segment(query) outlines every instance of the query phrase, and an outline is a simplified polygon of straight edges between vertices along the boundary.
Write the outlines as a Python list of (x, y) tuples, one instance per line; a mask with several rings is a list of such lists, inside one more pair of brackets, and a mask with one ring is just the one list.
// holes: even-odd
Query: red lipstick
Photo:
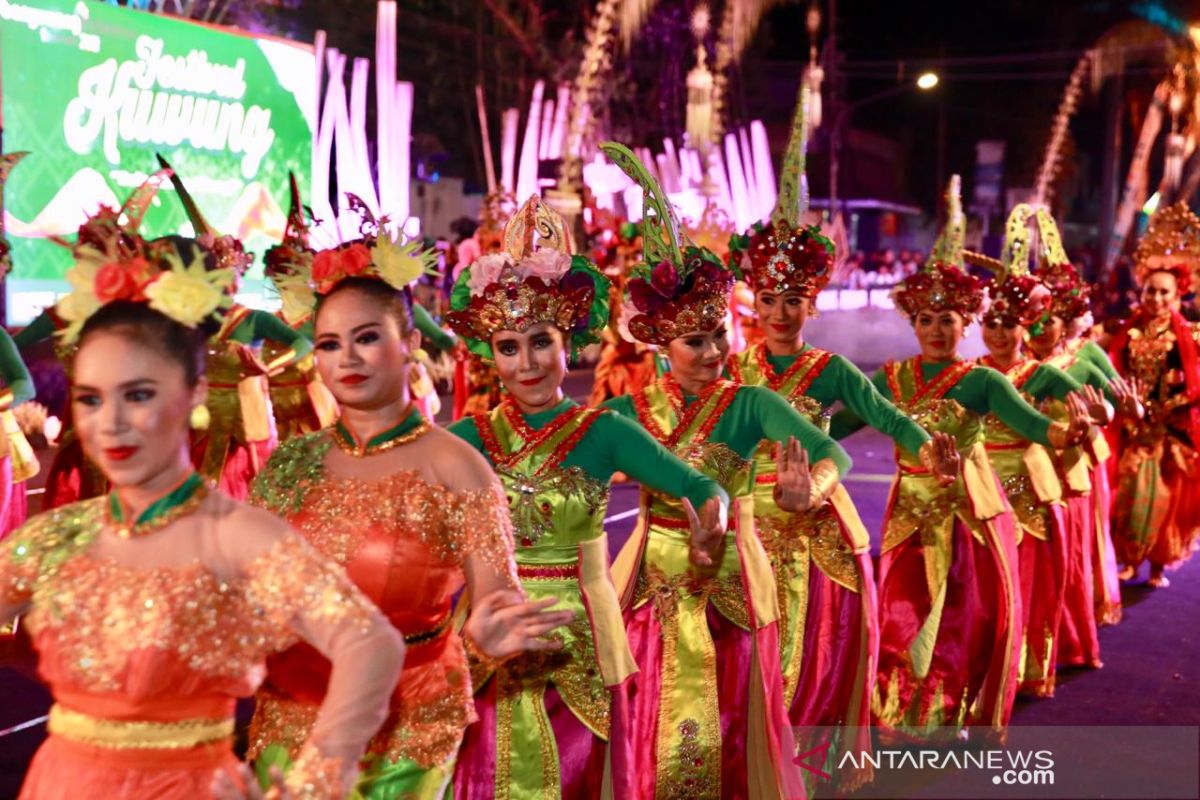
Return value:
[(105, 448), (103, 451), (108, 459), (114, 461), (123, 461), (132, 457), (139, 449), (137, 446), (123, 446), (125, 447)]
[(357, 374), (352, 374), (339, 378), (339, 382), (346, 385), (358, 385), (368, 380), (368, 376)]

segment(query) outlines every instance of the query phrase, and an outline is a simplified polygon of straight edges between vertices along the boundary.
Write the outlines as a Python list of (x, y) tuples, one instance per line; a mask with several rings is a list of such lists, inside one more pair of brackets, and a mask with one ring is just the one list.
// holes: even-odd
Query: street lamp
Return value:
[(935, 72), (927, 71), (919, 76), (914, 84), (906, 83), (891, 87), (868, 97), (843, 105), (839, 108), (830, 131), (830, 170), (829, 211), (831, 219), (836, 212), (838, 197), (839, 155), (842, 132), (854, 111), (875, 102), (908, 92), (915, 88), (922, 91), (930, 91), (940, 83), (940, 78)]

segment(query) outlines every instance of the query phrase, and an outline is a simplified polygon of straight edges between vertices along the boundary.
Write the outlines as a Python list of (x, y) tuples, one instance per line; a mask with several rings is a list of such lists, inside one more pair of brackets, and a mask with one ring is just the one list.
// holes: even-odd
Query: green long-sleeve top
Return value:
[(13, 339), (6, 330), (0, 328), (0, 378), (12, 394), (11, 405), (14, 407), (34, 398), (36, 391), (31, 376), (20, 355), (17, 347)]
[[(903, 448), (916, 455), (924, 443), (931, 439), (928, 433), (884, 398), (863, 372), (846, 358), (838, 354), (831, 354), (827, 364), (806, 390), (805, 395), (817, 401), (826, 409), (840, 401), (852, 416), (865, 421), (867, 425), (890, 437)], [(781, 356), (767, 355), (767, 359), (776, 374), (784, 374), (800, 354)], [(843, 430), (845, 425), (840, 413), (834, 415), (830, 428), (830, 437), (840, 440), (852, 431)], [(813, 349), (806, 343), (800, 352)]]
[(1080, 382), (1068, 372), (1052, 365), (1043, 363), (1039, 365), (1033, 373), (1018, 390), (1040, 401), (1049, 398), (1060, 400), (1064, 399), (1067, 395), (1082, 388)]
[(265, 340), (285, 345), (293, 351), (294, 355), (293, 361), (299, 360), (310, 353), (313, 348), (311, 341), (298, 330), (291, 327), (274, 314), (258, 310), (251, 310), (242, 321), (238, 324), (230, 335), (231, 339), (243, 344), (258, 344)]
[(1092, 365), (1109, 381), (1119, 376), (1108, 355), (1095, 341), (1087, 340), (1079, 349), (1077, 353), (1078, 358)]
[[(981, 416), (992, 412), (1006, 425), (1028, 440), (1045, 445), (1051, 444), (1047, 436), (1052, 420), (1039, 412), (1024, 400), (1010, 381), (1002, 374), (990, 368), (977, 366), (962, 377), (944, 396)], [(896, 400), (888, 383), (885, 369), (880, 369), (872, 377), (872, 382), (886, 399)], [(921, 364), (923, 380), (929, 382), (955, 361)], [(863, 427), (866, 423), (861, 420), (847, 420), (848, 426), (854, 429)]]
[[(853, 465), (850, 457), (835, 441), (806, 419), (778, 394), (764, 387), (743, 385), (739, 387), (736, 394), (709, 435), (707, 440), (724, 444), (744, 459), (750, 460), (761, 441), (787, 442), (788, 437), (795, 437), (806, 452), (812, 465), (826, 458), (833, 460), (840, 475), (845, 475)], [(626, 395), (608, 400), (603, 405), (632, 420), (638, 420), (633, 397)], [(685, 406), (697, 401), (697, 396), (684, 395)]]
[[(686, 498), (697, 508), (713, 496), (728, 504), (728, 496), (718, 483), (683, 462), (655, 440), (644, 428), (614, 413), (601, 414), (561, 463), (564, 468), (578, 467), (599, 483), (608, 484), (615, 472), (623, 472), (645, 486), (673, 497)], [(453, 424), (447, 429), (489, 458), (474, 417), (467, 417)], [(577, 404), (570, 398), (564, 398), (562, 402), (547, 411), (522, 416), (526, 424), (534, 430), (540, 430)]]
[(12, 339), (17, 348), (23, 350), (33, 346), (51, 337), (57, 329), (54, 319), (49, 309), (42, 311), (31, 323), (16, 334)]
[(418, 303), (413, 302), (412, 308), (414, 323), (419, 331), (427, 338), (440, 350), (449, 350), (457, 344), (457, 338), (453, 333), (441, 328), (426, 309)]

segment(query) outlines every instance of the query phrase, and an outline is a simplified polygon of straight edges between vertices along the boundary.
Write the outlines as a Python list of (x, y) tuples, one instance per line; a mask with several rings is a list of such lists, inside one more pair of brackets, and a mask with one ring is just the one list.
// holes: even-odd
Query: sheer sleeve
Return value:
[(404, 647), (400, 636), (340, 568), (325, 560), (296, 534), (288, 534), (243, 569), (249, 603), (272, 622), (280, 637), (271, 645), (280, 650), (299, 636), (328, 658), (333, 665), (327, 692), (309, 739), (287, 779), (293, 798), (343, 797), (353, 785), (362, 752), (387, 715), (388, 701), (402, 668)]
[(4, 627), (15, 617), (24, 612), (30, 603), (38, 571), (40, 549), (37, 544), (38, 533), (41, 528), (40, 519), (36, 517), (0, 543), (0, 628)]
[(514, 553), (514, 538), (507, 500), (497, 481), (490, 485), (471, 490), (460, 490), (450, 495), (445, 512), (444, 522), (452, 532), (462, 531), (468, 574), (477, 575), (482, 571), (489, 572), (510, 588), (519, 588)]

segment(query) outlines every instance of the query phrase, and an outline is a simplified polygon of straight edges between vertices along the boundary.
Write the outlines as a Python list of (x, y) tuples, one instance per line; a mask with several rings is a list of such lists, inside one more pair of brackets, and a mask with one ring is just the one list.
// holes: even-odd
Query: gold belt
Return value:
[(221, 719), (188, 719), (168, 722), (141, 720), (117, 720), (95, 717), (54, 704), (50, 709), (47, 727), (51, 734), (73, 741), (94, 746), (117, 749), (185, 749), (229, 739), (234, 733), (235, 722), (233, 717)]

